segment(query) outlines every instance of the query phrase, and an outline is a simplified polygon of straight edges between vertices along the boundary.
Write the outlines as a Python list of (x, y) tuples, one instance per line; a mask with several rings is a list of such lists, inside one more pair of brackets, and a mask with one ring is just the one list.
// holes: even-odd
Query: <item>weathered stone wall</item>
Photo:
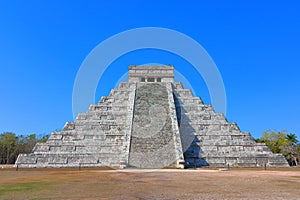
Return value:
[(35, 146), (32, 154), (21, 154), (15, 163), (20, 167), (63, 167), (90, 166), (118, 166), (122, 163), (128, 163), (129, 141), (131, 135), (131, 131), (133, 112), (133, 107), (135, 91), (135, 83), (121, 83), (118, 89), (113, 89), (108, 97), (102, 97), (99, 103), (91, 105), (88, 112), (79, 114), (75, 122), (67, 122), (61, 132), (53, 132), (46, 143), (40, 143)]
[(146, 66), (148, 67), (142, 66), (130, 66), (129, 68), (128, 81), (131, 82), (174, 82), (174, 70), (173, 66)]
[(199, 167), (203, 166), (220, 167), (228, 166), (241, 167), (252, 167), (263, 166), (266, 164), (269, 166), (288, 166), (286, 159), (281, 155), (273, 154), (265, 144), (257, 143), (254, 140), (248, 132), (241, 132), (236, 123), (232, 123), (227, 121), (223, 114), (215, 113), (212, 106), (203, 104), (201, 99), (193, 96), (190, 90), (184, 89), (180, 83), (173, 83), (173, 88), (178, 121), (183, 149), (186, 167)]

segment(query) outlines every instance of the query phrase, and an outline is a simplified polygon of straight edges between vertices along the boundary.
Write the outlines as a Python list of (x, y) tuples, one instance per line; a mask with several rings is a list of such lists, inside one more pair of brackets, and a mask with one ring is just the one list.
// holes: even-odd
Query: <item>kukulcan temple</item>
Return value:
[(20, 154), (16, 162), (16, 166), (32, 168), (49, 167), (71, 167), (86, 166), (93, 167), (102, 166), (144, 168), (155, 168), (174, 167), (178, 168), (205, 167), (259, 167), (263, 166), (276, 167), (284, 167), (289, 166), (283, 155), (279, 154), (273, 154), (264, 143), (256, 143), (250, 133), (241, 131), (235, 122), (228, 122), (222, 113), (216, 113), (211, 105), (204, 104), (200, 97), (194, 97), (190, 89), (184, 89), (180, 82), (174, 82), (174, 68), (170, 66), (129, 66), (128, 81), (119, 84), (118, 88), (112, 89), (109, 95), (102, 97), (98, 104), (92, 104), (86, 113), (79, 113), (74, 122), (67, 122), (61, 132), (53, 132), (45, 143), (37, 143), (31, 154)]

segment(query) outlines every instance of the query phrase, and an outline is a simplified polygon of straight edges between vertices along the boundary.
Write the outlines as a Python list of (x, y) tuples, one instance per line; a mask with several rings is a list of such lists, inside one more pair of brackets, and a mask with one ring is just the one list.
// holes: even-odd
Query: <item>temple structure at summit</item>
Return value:
[(228, 122), (222, 113), (216, 113), (211, 105), (204, 104), (200, 97), (195, 97), (189, 89), (184, 89), (180, 82), (174, 82), (174, 68), (170, 66), (129, 66), (128, 82), (121, 82), (118, 88), (112, 89), (109, 95), (102, 97), (98, 104), (91, 104), (87, 112), (79, 114), (74, 122), (67, 122), (61, 132), (53, 132), (45, 143), (37, 143), (31, 154), (20, 154), (16, 162), (17, 167), (67, 167), (90, 166), (103, 166), (149, 168), (175, 167), (179, 168), (200, 167), (257, 167), (266, 165), (272, 167), (285, 167), (289, 165), (282, 154), (273, 154), (264, 143), (256, 143), (249, 132), (241, 132), (236, 122)]

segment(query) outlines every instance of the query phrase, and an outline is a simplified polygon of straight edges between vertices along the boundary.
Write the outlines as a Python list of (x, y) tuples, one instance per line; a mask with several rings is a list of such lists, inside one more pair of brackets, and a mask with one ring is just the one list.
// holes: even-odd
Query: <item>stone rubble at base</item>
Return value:
[(174, 68), (170, 66), (129, 66), (129, 81), (120, 83), (118, 88), (112, 89), (109, 96), (102, 97), (98, 104), (91, 104), (87, 112), (79, 114), (74, 122), (67, 122), (61, 132), (52, 132), (47, 142), (36, 144), (31, 154), (19, 154), (15, 166), (22, 167), (82, 167), (87, 166), (91, 167), (100, 166), (150, 168), (175, 167), (179, 168), (188, 167), (261, 167), (265, 166), (276, 167), (285, 167), (289, 166), (283, 155), (279, 154), (273, 154), (264, 143), (256, 143), (249, 132), (241, 132), (236, 123), (228, 122), (223, 114), (216, 113), (210, 105), (204, 104), (199, 97), (194, 97), (190, 89), (184, 89), (181, 83), (174, 81)]

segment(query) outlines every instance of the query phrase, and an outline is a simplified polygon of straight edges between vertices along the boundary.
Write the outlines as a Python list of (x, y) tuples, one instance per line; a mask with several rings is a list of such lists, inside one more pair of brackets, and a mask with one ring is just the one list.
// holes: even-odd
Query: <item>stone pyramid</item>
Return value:
[(74, 122), (67, 122), (62, 131), (52, 133), (46, 143), (37, 143), (31, 154), (20, 154), (16, 162), (17, 167), (63, 167), (96, 166), (131, 167), (141, 168), (184, 167), (223, 167), (227, 166), (238, 167), (257, 167), (266, 165), (273, 167), (285, 167), (289, 165), (282, 154), (273, 154), (264, 143), (256, 143), (249, 133), (240, 131), (236, 123), (228, 122), (223, 114), (215, 113), (211, 105), (205, 105), (199, 97), (194, 97), (189, 89), (184, 89), (181, 83), (174, 82), (174, 68), (170, 66), (130, 66), (128, 82), (120, 83), (119, 87), (112, 90), (109, 96), (101, 98), (98, 104), (92, 104), (86, 113), (80, 113)]

